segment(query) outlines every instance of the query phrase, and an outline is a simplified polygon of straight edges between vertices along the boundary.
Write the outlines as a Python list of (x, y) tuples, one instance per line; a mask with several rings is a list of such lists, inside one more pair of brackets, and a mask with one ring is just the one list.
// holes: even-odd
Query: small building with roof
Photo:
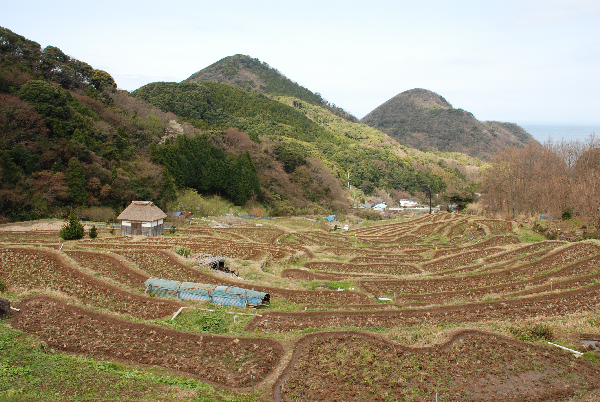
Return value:
[(378, 204), (373, 206), (373, 210), (380, 211), (386, 210), (387, 206), (385, 203), (380, 203)]
[(164, 220), (167, 216), (164, 212), (150, 201), (132, 201), (130, 205), (116, 218), (121, 221), (121, 232), (123, 236), (156, 236), (164, 234)]

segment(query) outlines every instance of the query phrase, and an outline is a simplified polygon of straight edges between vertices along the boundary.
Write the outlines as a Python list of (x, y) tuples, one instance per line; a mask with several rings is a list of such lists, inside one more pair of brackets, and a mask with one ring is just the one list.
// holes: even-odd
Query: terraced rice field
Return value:
[[(352, 400), (500, 400), (598, 400), (600, 396), (600, 353), (580, 341), (600, 341), (600, 242), (530, 241), (531, 232), (514, 222), (442, 213), (373, 224), (342, 233), (288, 228), (276, 219), (260, 227), (250, 220), (247, 225), (224, 229), (195, 226), (178, 230), (175, 236), (124, 238), (103, 232), (99, 238), (59, 243), (57, 233), (50, 231), (0, 231), (0, 277), (7, 288), (2, 294), (19, 310), (1, 324), (15, 328), (58, 352), (129, 364), (148, 370), (154, 366), (179, 376), (233, 392), (241, 399), (270, 401)], [(215, 306), (202, 302), (165, 299), (145, 293), (144, 281), (151, 277), (250, 288), (271, 294), (271, 305), (258, 310)], [(181, 248), (225, 257), (243, 278), (227, 277), (177, 254)], [(180, 395), (181, 400), (204, 398), (201, 386)], [(581, 358), (547, 343), (551, 341), (585, 354)], [(76, 393), (65, 391), (64, 400), (77, 400)], [(0, 387), (0, 398), (8, 393)]]

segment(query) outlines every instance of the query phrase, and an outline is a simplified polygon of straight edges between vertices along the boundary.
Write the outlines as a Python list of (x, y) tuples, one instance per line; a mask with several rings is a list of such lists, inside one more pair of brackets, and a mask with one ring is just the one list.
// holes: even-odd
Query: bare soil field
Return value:
[(304, 267), (314, 270), (321, 271), (341, 273), (358, 273), (385, 274), (402, 275), (422, 272), (415, 265), (403, 264), (394, 264), (390, 262), (386, 263), (368, 264), (339, 263), (335, 262), (310, 262), (305, 264)]
[[(537, 261), (501, 270), (479, 274), (475, 273), (471, 275), (462, 277), (452, 277), (416, 280), (374, 281), (362, 281), (361, 286), (367, 291), (377, 294), (417, 294), (456, 291), (492, 286), (520, 281), (524, 286), (533, 283), (542, 283), (552, 277), (571, 276), (577, 273), (581, 275), (590, 273), (600, 268), (593, 265), (585, 271), (575, 272), (568, 270), (562, 273), (559, 268), (577, 261), (594, 256), (600, 253), (600, 246), (593, 244), (577, 243), (565, 247), (543, 257)], [(525, 283), (533, 277), (537, 278), (529, 283)]]
[[(443, 344), (420, 348), (409, 348), (367, 333), (357, 332), (328, 332), (308, 335), (298, 341), (291, 361), (275, 385), (274, 399), (285, 401), (308, 400), (350, 400), (354, 401), (423, 400), (434, 401), (439, 394), (447, 400), (512, 400), (529, 401), (566, 399), (580, 392), (596, 388), (600, 385), (597, 368), (580, 359), (575, 361), (566, 353), (557, 353), (548, 346), (532, 345), (495, 334), (477, 331), (457, 331)], [(564, 367), (569, 367), (568, 375)]]
[(549, 317), (555, 317), (598, 309), (600, 305), (600, 284), (596, 284), (580, 289), (510, 300), (487, 302), (419, 309), (407, 309), (395, 311), (362, 313), (358, 312), (329, 311), (325, 312), (267, 312), (253, 318), (246, 328), (249, 331), (257, 330), (264, 333), (275, 332), (284, 332), (312, 328), (353, 327), (382, 327), (387, 328), (428, 324), (467, 323), (480, 322), (494, 320), (515, 320), (533, 318), (540, 314)]
[[(591, 401), (600, 398), (600, 352), (592, 345), (600, 341), (600, 241), (543, 240), (526, 223), (446, 213), (364, 223), (359, 229), (337, 232), (324, 225), (308, 225), (291, 219), (255, 221), (236, 218), (235, 228), (212, 228), (205, 222), (180, 227), (166, 236), (125, 238), (103, 230), (98, 238), (64, 242), (58, 239), (58, 227), (32, 223), (10, 229), (0, 228), (0, 294), (19, 309), (0, 325), (17, 329), (52, 351), (139, 366), (143, 370), (161, 368), (174, 375), (234, 392), (236, 397), (222, 398), (255, 401), (364, 400), (467, 401)], [(144, 294), (144, 281), (151, 277), (246, 288), (269, 293), (272, 303), (257, 310), (215, 305), (204, 302), (169, 299)], [(228, 277), (179, 254), (181, 249), (221, 256), (244, 273), (244, 279)], [(180, 400), (207, 400), (200, 386), (182, 392)], [(548, 340), (585, 354), (581, 358), (548, 344)], [(0, 400), (8, 392), (0, 387)]]
[(43, 291), (50, 289), (75, 298), (82, 303), (141, 318), (156, 318), (171, 314), (183, 305), (175, 301), (152, 298), (141, 294), (132, 293), (76, 269), (59, 253), (43, 250), (19, 248), (0, 248), (0, 274), (7, 286), (15, 290), (19, 289), (28, 290)]
[(19, 304), (20, 312), (14, 315), (10, 322), (13, 327), (30, 333), (34, 333), (51, 347), (73, 353), (82, 353), (151, 365), (155, 365), (195, 376), (206, 381), (230, 387), (249, 387), (252, 380), (249, 375), (254, 375), (259, 383), (278, 364), (283, 353), (283, 346), (278, 341), (261, 338), (239, 338), (187, 333), (139, 323), (134, 323), (83, 308), (69, 305), (55, 299), (43, 296), (34, 296), (24, 300)]

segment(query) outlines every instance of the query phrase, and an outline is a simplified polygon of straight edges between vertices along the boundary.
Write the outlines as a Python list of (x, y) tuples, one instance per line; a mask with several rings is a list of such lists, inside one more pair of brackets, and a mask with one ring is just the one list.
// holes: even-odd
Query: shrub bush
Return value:
[(176, 251), (177, 254), (186, 258), (188, 258), (191, 254), (191, 252), (189, 248), (183, 246), (177, 248)]
[(561, 216), (562, 220), (568, 220), (572, 219), (573, 215), (573, 212), (571, 208), (567, 208), (565, 209), (564, 209)]
[(379, 212), (367, 210), (362, 210), (364, 211), (359, 211), (355, 214), (362, 218), (368, 220), (382, 220), (382, 216)]

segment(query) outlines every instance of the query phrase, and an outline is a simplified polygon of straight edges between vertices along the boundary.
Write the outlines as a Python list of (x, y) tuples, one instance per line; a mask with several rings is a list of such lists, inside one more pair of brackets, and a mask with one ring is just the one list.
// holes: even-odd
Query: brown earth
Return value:
[[(425, 294), (429, 293), (462, 291), (475, 288), (489, 287), (528, 279), (548, 272), (547, 277), (552, 277), (552, 272), (557, 268), (600, 253), (600, 246), (590, 243), (576, 243), (557, 250), (534, 262), (519, 265), (513, 268), (460, 277), (433, 278), (409, 280), (361, 281), (361, 288), (376, 295), (391, 294)], [(465, 261), (471, 260), (470, 254), (477, 251), (471, 251)], [(538, 283), (546, 279), (538, 279)], [(461, 255), (453, 257), (457, 258)]]
[(51, 289), (76, 298), (82, 303), (141, 318), (157, 318), (172, 314), (183, 305), (177, 301), (153, 298), (143, 295), (129, 292), (93, 276), (82, 272), (69, 264), (60, 253), (37, 249), (15, 248), (0, 248), (0, 275), (8, 287), (14, 290), (19, 288), (23, 289), (43, 291), (47, 289)]
[(405, 327), (415, 325), (434, 325), (448, 323), (459, 323), (482, 322), (494, 320), (523, 320), (539, 316), (554, 317), (570, 314), (594, 311), (600, 306), (600, 284), (595, 284), (584, 288), (539, 296), (508, 300), (420, 309), (409, 309), (394, 311), (354, 312), (350, 311), (304, 312), (293, 313), (279, 312), (265, 312), (260, 317), (256, 316), (247, 325), (246, 330), (251, 331), (257, 330), (264, 333), (283, 332), (312, 328), (345, 327), (383, 327), (387, 328), (396, 327)]
[(545, 345), (525, 343), (491, 333), (469, 330), (463, 330), (455, 333), (444, 344), (421, 348), (406, 347), (367, 333), (344, 331), (313, 334), (303, 337), (296, 343), (292, 359), (275, 384), (273, 391), (273, 400), (290, 401), (336, 400), (345, 401), (431, 400), (508, 401), (545, 401), (569, 398), (580, 392), (592, 390), (600, 385), (598, 369), (581, 359), (576, 359), (570, 354)]
[(9, 321), (12, 327), (34, 335), (51, 347), (62, 351), (162, 367), (190, 375), (207, 382), (229, 387), (249, 387), (252, 381), (249, 375), (254, 375), (257, 382), (262, 381), (279, 363), (283, 354), (283, 347), (279, 341), (262, 338), (238, 338), (182, 332), (151, 325), (127, 321), (95, 311), (66, 304), (58, 299), (45, 296), (32, 296), (16, 304), (20, 310)]
[[(244, 228), (179, 230), (180, 235), (155, 238), (104, 237), (67, 243), (62, 253), (47, 250), (58, 245), (56, 231), (1, 232), (4, 244), (24, 244), (30, 247), (0, 247), (0, 275), (11, 291), (22, 292), (25, 298), (14, 305), (23, 309), (12, 317), (10, 324), (43, 340), (51, 348), (134, 364), (155, 365), (219, 386), (249, 392), (251, 373), (263, 389), (273, 387), (274, 400), (434, 400), (436, 391), (441, 400), (564, 400), (583, 392), (582, 400), (590, 400), (599, 395), (598, 366), (542, 343), (522, 342), (495, 334), (465, 329), (453, 335), (440, 330), (440, 334), (451, 337), (445, 344), (424, 348), (411, 348), (362, 331), (315, 332), (305, 336), (293, 333), (335, 328), (365, 328), (402, 339), (414, 328), (443, 328), (472, 323), (505, 324), (560, 318), (567, 323), (572, 315), (582, 316), (592, 326), (599, 327), (595, 314), (600, 306), (600, 247), (598, 242), (522, 244), (511, 234), (517, 224), (502, 220), (475, 219), (455, 214), (426, 215), (403, 222), (364, 227), (353, 233), (290, 232), (303, 243), (276, 243), (285, 231), (253, 227)], [(26, 296), (30, 291), (59, 293), (71, 296), (69, 300), (126, 316), (148, 319), (170, 315), (185, 303), (142, 295), (144, 279), (162, 276), (167, 279), (249, 287), (269, 293), (272, 298), (296, 303), (297, 313), (263, 310), (246, 325), (244, 334), (261, 333), (261, 338), (219, 336), (182, 332), (124, 320), (104, 313), (70, 305), (49, 296)], [(296, 280), (295, 286), (302, 286), (304, 281), (354, 279), (366, 292), (290, 290), (272, 287), (263, 282), (229, 280), (186, 265), (172, 250), (182, 246), (230, 258), (293, 266), (299, 259), (313, 270), (283, 269), (280, 276)], [(372, 295), (389, 296), (396, 292), (397, 304), (377, 303)], [(585, 336), (600, 339), (598, 334), (571, 333), (564, 336), (576, 343)], [(434, 249), (440, 234), (451, 241)], [(422, 308), (423, 304), (449, 303), (461, 304)], [(467, 303), (487, 296), (497, 300), (489, 302)], [(489, 237), (492, 232), (512, 235)], [(76, 245), (91, 251), (72, 250)], [(397, 268), (406, 266), (413, 268), (405, 272)], [(283, 344), (272, 337), (286, 339)]]

